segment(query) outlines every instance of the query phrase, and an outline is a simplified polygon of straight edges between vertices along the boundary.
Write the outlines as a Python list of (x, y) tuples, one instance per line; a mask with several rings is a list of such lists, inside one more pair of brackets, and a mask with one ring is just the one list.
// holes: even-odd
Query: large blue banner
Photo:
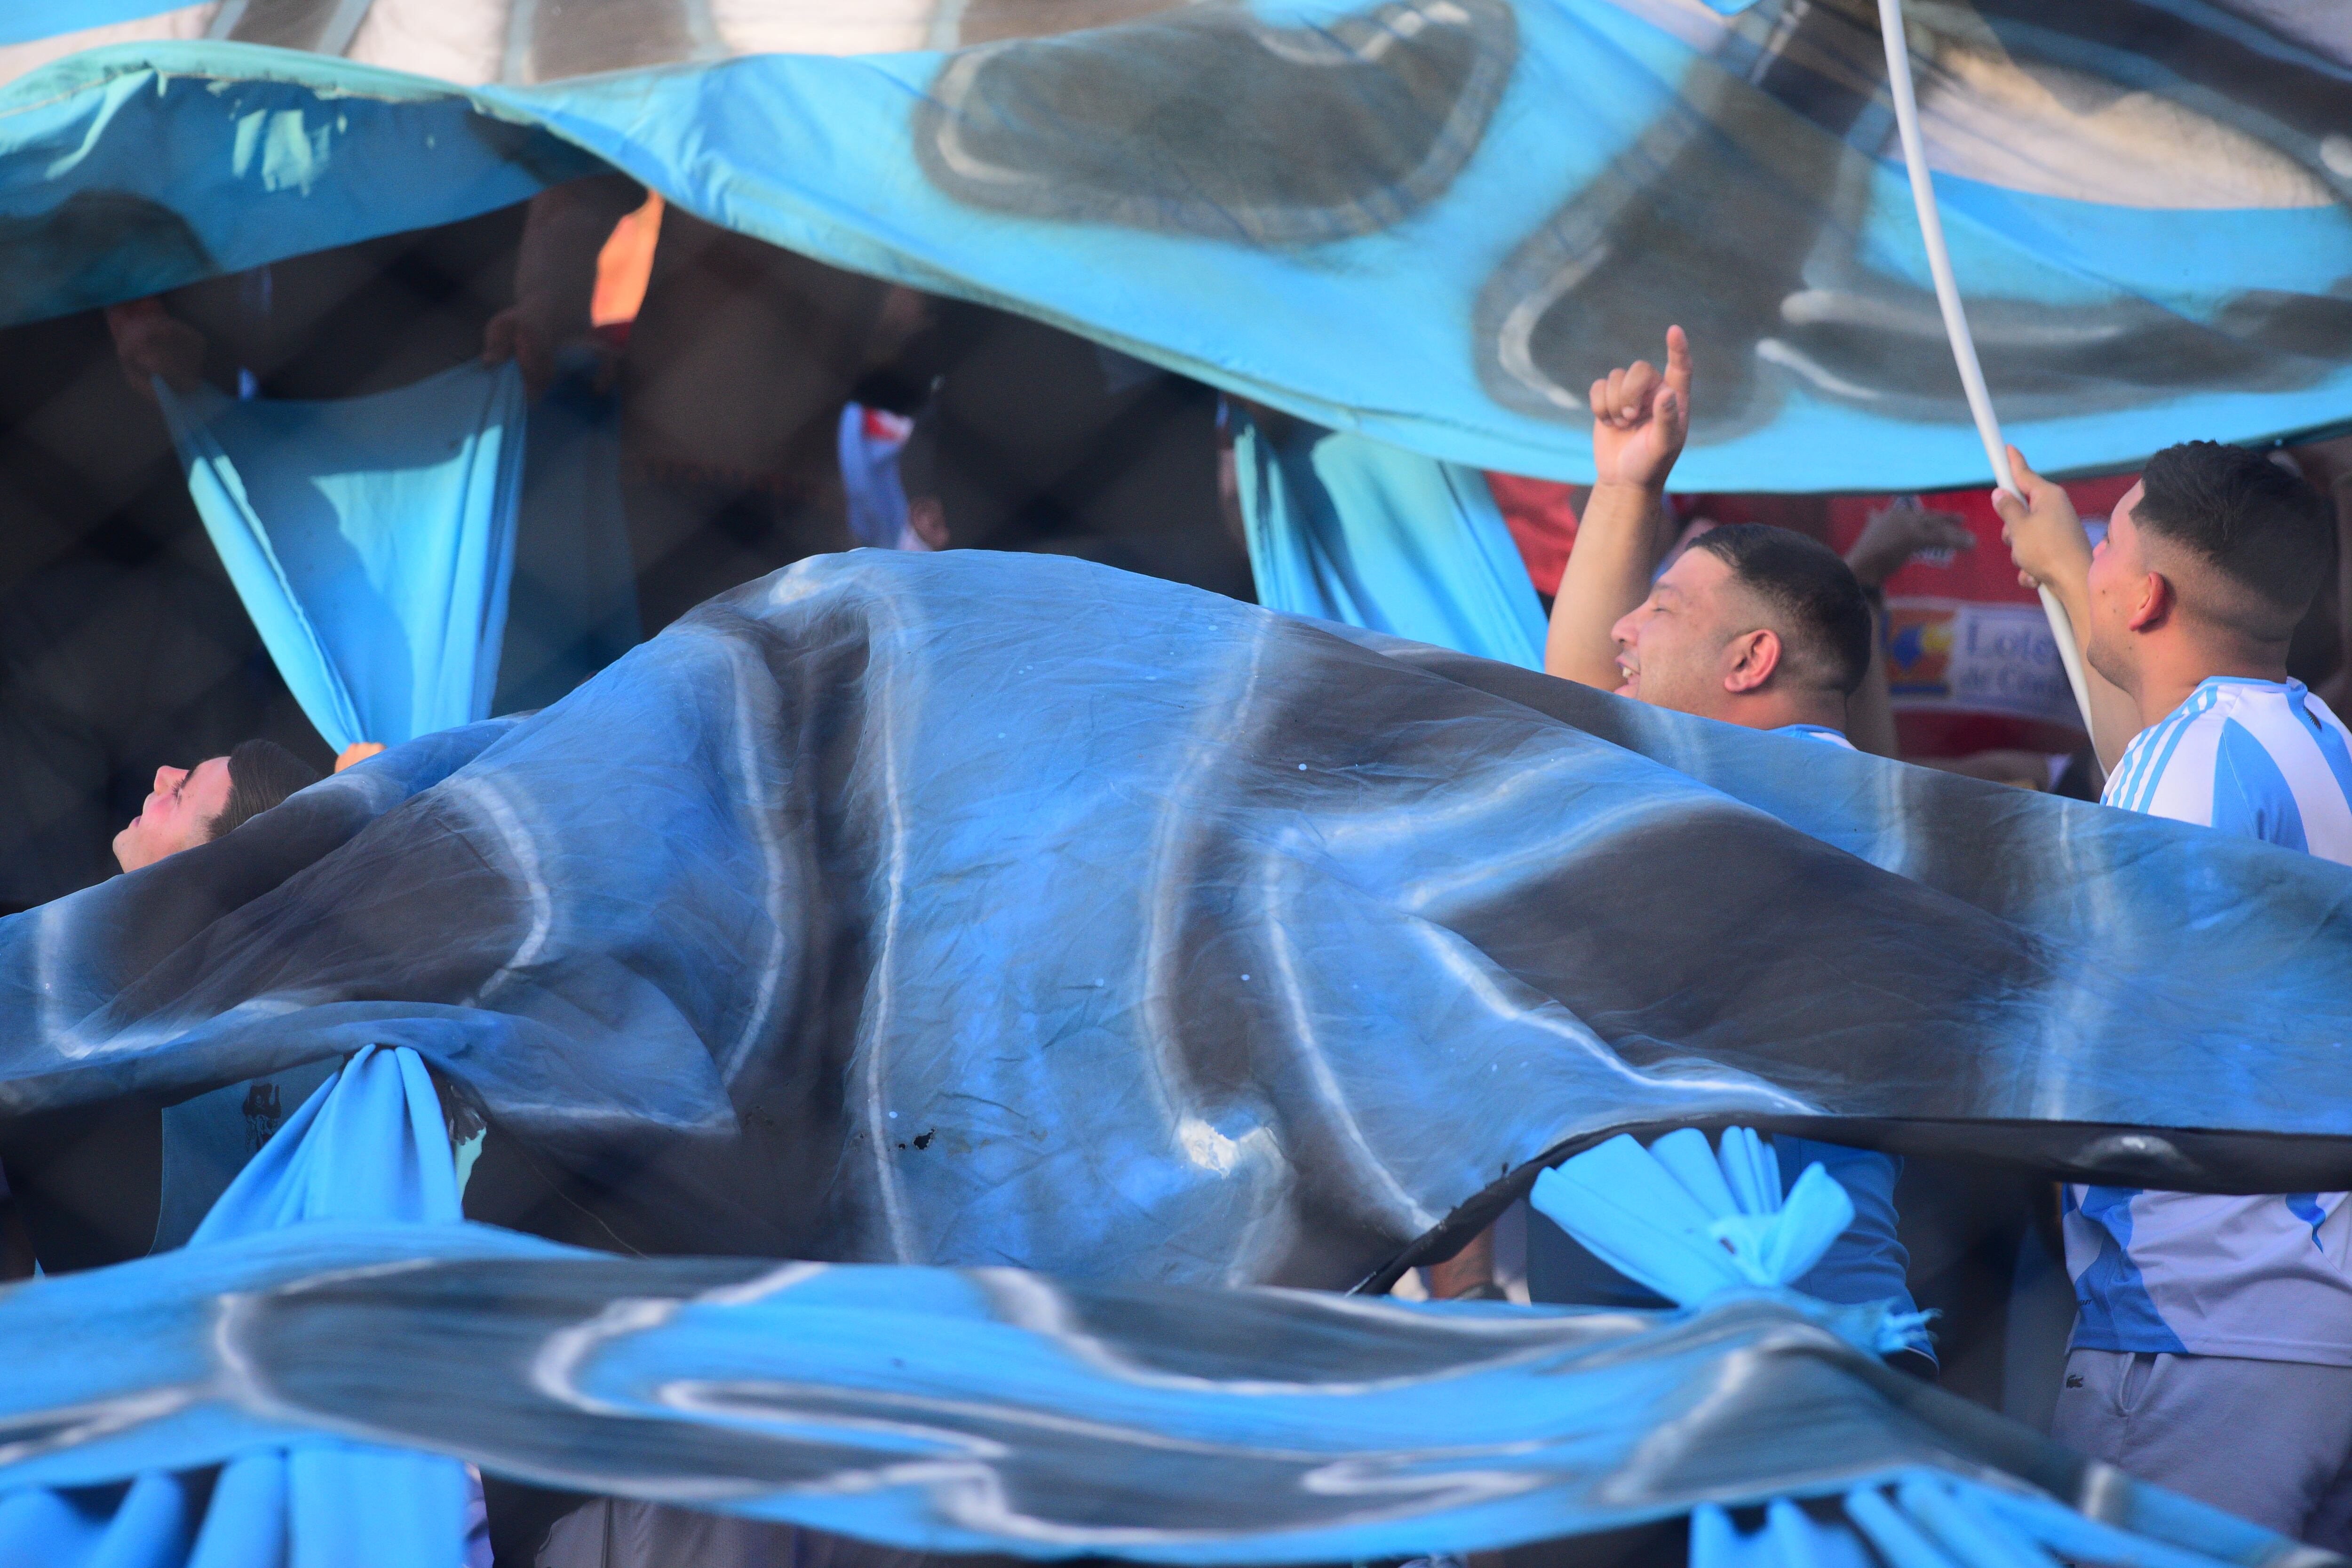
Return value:
[[(908, 1550), (1212, 1565), (1391, 1560), (1654, 1526), (1639, 1561), (1676, 1562), (1690, 1511), (1694, 1568), (1731, 1568), (1725, 1509), (1803, 1497), (1829, 1521), (1811, 1551), (1767, 1562), (1908, 1567), (2034, 1568), (2051, 1556), (2144, 1568), (2278, 1568), (2295, 1550), (2279, 1536), (2147, 1487), (1874, 1363), (1875, 1307), (1831, 1308), (1786, 1292), (1732, 1293), (1687, 1313), (1599, 1312), (1451, 1303), (1420, 1308), (1311, 1293), (1060, 1283), (1013, 1269), (848, 1268), (738, 1258), (646, 1260), (596, 1256), (473, 1226), (310, 1225), (0, 1293), (0, 1337), (50, 1351), (0, 1389), (0, 1564), (69, 1568), (133, 1562), (163, 1568), (457, 1568), (458, 1531), (376, 1510), (370, 1534), (302, 1510), (305, 1462), (384, 1472), (462, 1458), (492, 1477), (847, 1534)], [(257, 1449), (290, 1449), (293, 1486), (256, 1504), (232, 1486)], [(208, 1511), (189, 1508), (173, 1477), (228, 1460)], [(793, 1562), (793, 1531), (777, 1529), (756, 1562)], [(38, 1490), (100, 1487), (144, 1470), (131, 1492)]]
[[(1693, 489), (1927, 489), (1986, 478), (1938, 320), (1891, 129), (1874, 8), (1768, 0), (1729, 18), (1684, 0), (1265, 0), (1255, 6), (1058, 6), (1025, 0), (877, 7), (814, 0), (600, 6), (593, 26), (558, 6), (381, 0), (369, 4), (59, 8), (47, 36), (0, 48), (1, 314), (16, 319), (75, 309), (332, 244), (480, 212), (607, 162), (699, 216), (843, 266), (1028, 312), (1314, 421), (1428, 456), (1513, 472), (1589, 478), (1584, 388), (1682, 321), (1698, 347), (1700, 421), (1679, 475)], [(1989, 380), (2010, 432), (2045, 471), (2126, 463), (2182, 437), (2263, 437), (2352, 417), (2352, 42), (2341, 14), (2231, 0), (2118, 0), (2066, 7), (1979, 0), (1924, 15), (1913, 36), (1929, 153)]]
[(2054, 1176), (2252, 1193), (2338, 1190), (2352, 1164), (2340, 1043), (2352, 1034), (2352, 870), (2270, 846), (1650, 709), (1528, 670), (1340, 629), (1060, 557), (865, 552), (816, 559), (710, 602), (540, 714), (427, 735), (320, 784), (226, 837), (0, 923), (0, 1114), (37, 1114), (142, 1095), (171, 1100), (373, 1045), (411, 1047), (490, 1121), (467, 1212), (601, 1246), (894, 1262), (1015, 1263), (1072, 1277), (1351, 1286), (1493, 1217), (1549, 1159), (1618, 1131), (1728, 1120), (1850, 1144), (2017, 1160)]

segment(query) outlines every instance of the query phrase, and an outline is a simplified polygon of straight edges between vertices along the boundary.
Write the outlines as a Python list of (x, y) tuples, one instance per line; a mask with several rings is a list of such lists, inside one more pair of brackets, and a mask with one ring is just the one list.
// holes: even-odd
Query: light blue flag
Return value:
[(158, 388), (203, 522), (289, 688), (326, 742), (338, 752), (360, 741), (392, 744), (489, 716), (505, 625), (522, 469), (525, 399), (520, 373), (511, 364), (491, 371), (467, 365), (391, 393), (326, 402), (184, 400)]
[[(287, 1445), (232, 1445), (206, 1504), (186, 1470), (144, 1469), (121, 1498), (32, 1489), (0, 1499), (0, 1568), (38, 1563), (47, 1568), (457, 1568), (466, 1563), (475, 1489), (462, 1464), (449, 1458), (322, 1436)], [(282, 1233), (309, 1235), (329, 1221), (458, 1224), (460, 1184), (431, 1076), (413, 1050), (367, 1047), (334, 1071), (223, 1194), (188, 1244), (196, 1252)]]
[[(579, 1251), (489, 1226), (320, 1224), (31, 1284), (0, 1296), (0, 1339), (54, 1350), (0, 1390), (0, 1563), (69, 1568), (456, 1568), (448, 1510), (407, 1512), (415, 1489), (314, 1498), (351, 1510), (308, 1533), (303, 1458), (457, 1470), (460, 1459), (523, 1483), (763, 1521), (761, 1563), (841, 1553), (792, 1526), (899, 1551), (1228, 1567), (1408, 1560), (1624, 1531), (1692, 1514), (1691, 1568), (2052, 1568), (2053, 1557), (2135, 1568), (2286, 1568), (2300, 1562), (2284, 1538), (2066, 1454), (2043, 1437), (1875, 1364), (1885, 1312), (1757, 1289), (1685, 1312), (1577, 1311), (1468, 1302), (1399, 1303), (1300, 1290), (1060, 1280), (1002, 1266), (963, 1270), (722, 1258), (627, 1258)], [(194, 1510), (171, 1478), (229, 1459), (188, 1558), (172, 1552)], [(135, 1475), (107, 1534), (144, 1531), (142, 1553), (92, 1548), (110, 1486)], [(278, 1445), (296, 1458), (279, 1491), (251, 1484), (251, 1451)]]
[[(0, 52), (0, 321), (79, 310), (338, 244), (482, 214), (575, 174), (617, 167), (698, 217), (847, 268), (1024, 312), (1314, 423), (1476, 468), (1589, 481), (1590, 381), (1660, 347), (1669, 321), (1689, 329), (1699, 373), (1679, 482), (1695, 490), (1935, 490), (1990, 478), (1945, 338), (1903, 164), (1892, 153), (1882, 45), (1871, 8), (1771, 0), (1713, 9), (1673, 0), (1276, 0), (1166, 8), (1105, 27), (1052, 0), (919, 0), (881, 8), (857, 0), (611, 0), (595, 7), (461, 0), (140, 9), (139, 0), (70, 0)], [(1978, 0), (1911, 17), (1928, 158), (1985, 374), (2006, 430), (2042, 471), (2126, 467), (2174, 440), (2265, 438), (2352, 417), (2352, 9), (2243, 0), (2117, 0), (2094, 7)]]
[(1251, 563), (1260, 602), (1272, 607), (1391, 634), (1533, 669), (1541, 669), (1547, 626), (1532, 582), (1480, 471), (1420, 456), (1358, 436), (1282, 418), (1262, 424), (1236, 412), (1235, 464)]

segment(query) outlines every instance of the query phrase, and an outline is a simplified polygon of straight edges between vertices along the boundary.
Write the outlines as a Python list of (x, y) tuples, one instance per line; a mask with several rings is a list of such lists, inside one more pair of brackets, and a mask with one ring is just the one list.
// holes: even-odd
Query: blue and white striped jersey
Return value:
[(2352, 865), (2352, 752), (2344, 724), (2298, 681), (2275, 682), (2218, 677), (2206, 679), (2175, 712), (2133, 739), (2101, 797), (2107, 805), (2199, 824)]
[[(2063, 1204), (2067, 1260), (2080, 1306), (2073, 1342), (2077, 1347), (2129, 1352), (2166, 1352), (2352, 1365), (2352, 1207), (2344, 1193), (2226, 1197), (2072, 1184)], [(2133, 740), (2103, 794), (2104, 804), (2210, 826), (2352, 865), (2352, 733), (2300, 683), (2214, 677), (2203, 682), (2179, 709)]]

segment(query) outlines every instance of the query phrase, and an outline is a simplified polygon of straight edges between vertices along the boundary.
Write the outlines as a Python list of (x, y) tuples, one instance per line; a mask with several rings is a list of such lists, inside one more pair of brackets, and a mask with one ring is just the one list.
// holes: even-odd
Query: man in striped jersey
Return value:
[[(2091, 673), (2109, 805), (2177, 818), (2352, 865), (2352, 735), (2284, 669), (2289, 635), (2327, 573), (2332, 531), (2323, 502), (2297, 476), (2243, 448), (2197, 441), (2159, 451), (2113, 512), (2105, 540), (2094, 550), (2063, 490), (2011, 458), (2025, 500), (1996, 496), (2021, 577), (2051, 586), (2067, 609)], [(2345, 1193), (2226, 1197), (2071, 1184), (2062, 1200), (2068, 1263), (2079, 1310), (2053, 1436), (2124, 1469), (2304, 1540), (2342, 1550), (2352, 1542), (2352, 1214)]]

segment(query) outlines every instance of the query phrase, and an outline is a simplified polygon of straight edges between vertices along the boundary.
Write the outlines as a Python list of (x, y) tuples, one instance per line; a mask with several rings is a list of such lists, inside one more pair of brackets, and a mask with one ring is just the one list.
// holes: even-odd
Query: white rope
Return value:
[[(1893, 102), (1917, 216), (1947, 333), (1976, 426), (1999, 487), (2014, 496), (2020, 495), (1984, 380), (1950, 261), (1919, 125), (1902, 10), (1902, 0), (1878, 0)], [(2087, 733), (2092, 722), (2088, 690), (2078, 647), (2066, 613), (2048, 585), (2042, 585), (2039, 594)]]

